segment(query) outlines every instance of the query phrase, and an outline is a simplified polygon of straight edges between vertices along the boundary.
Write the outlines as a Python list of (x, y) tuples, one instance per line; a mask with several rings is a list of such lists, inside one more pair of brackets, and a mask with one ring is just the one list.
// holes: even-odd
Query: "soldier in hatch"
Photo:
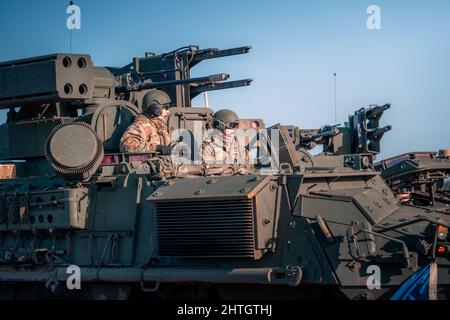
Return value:
[(252, 164), (252, 158), (250, 153), (240, 142), (237, 136), (237, 130), (239, 126), (239, 117), (234, 111), (223, 109), (214, 113), (212, 123), (213, 131), (202, 143), (202, 159), (205, 164), (213, 164), (244, 165)]
[(173, 145), (171, 142), (167, 124), (167, 119), (169, 115), (169, 109), (171, 102), (170, 98), (164, 91), (158, 90), (153, 90), (144, 95), (142, 106), (143, 113), (137, 116), (132, 124), (128, 128), (123, 135), (120, 142), (120, 151), (125, 153), (154, 152), (158, 152), (162, 155), (170, 155)]

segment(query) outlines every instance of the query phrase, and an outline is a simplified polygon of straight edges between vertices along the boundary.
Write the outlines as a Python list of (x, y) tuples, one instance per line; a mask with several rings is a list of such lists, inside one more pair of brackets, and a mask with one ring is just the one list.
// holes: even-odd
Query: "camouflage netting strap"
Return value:
[(204, 164), (200, 165), (186, 164), (173, 164), (170, 157), (161, 156), (157, 156), (146, 162), (150, 165), (150, 171), (153, 178), (165, 180), (165, 179), (176, 178), (190, 178), (202, 176), (226, 176), (250, 174), (255, 172), (254, 168), (250, 165), (208, 165)]

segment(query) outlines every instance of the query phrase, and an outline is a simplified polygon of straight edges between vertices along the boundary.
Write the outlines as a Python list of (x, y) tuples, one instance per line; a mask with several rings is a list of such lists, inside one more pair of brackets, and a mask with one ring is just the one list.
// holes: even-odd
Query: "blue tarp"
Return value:
[(405, 281), (397, 291), (391, 298), (391, 300), (427, 300), (434, 299), (430, 297), (430, 280), (437, 275), (434, 274), (436, 269), (431, 267), (434, 262), (431, 263), (421, 269), (415, 273), (409, 278)]

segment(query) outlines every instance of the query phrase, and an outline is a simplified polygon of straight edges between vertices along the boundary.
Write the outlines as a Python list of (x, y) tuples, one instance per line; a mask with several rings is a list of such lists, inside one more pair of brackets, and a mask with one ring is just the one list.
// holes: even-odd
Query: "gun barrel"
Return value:
[(203, 84), (198, 86), (191, 89), (191, 99), (203, 92), (216, 90), (220, 90), (234, 88), (238, 87), (249, 86), (253, 80), (254, 79), (242, 79), (244, 80), (239, 80), (223, 82), (219, 83), (215, 82)]
[(177, 80), (163, 81), (159, 82), (143, 83), (137, 85), (130, 88), (129, 86), (123, 85), (116, 87), (116, 93), (122, 93), (130, 91), (139, 91), (158, 88), (166, 87), (170, 86), (188, 84), (195, 83), (199, 84), (204, 83), (211, 83), (224, 81), (228, 79), (230, 75), (223, 73), (219, 74), (216, 74), (208, 76), (195, 78)]
[(316, 142), (321, 139), (325, 137), (328, 137), (337, 135), (339, 133), (339, 129), (335, 128), (337, 127), (333, 127), (329, 130), (325, 131), (316, 133), (317, 134), (309, 135), (307, 136), (302, 138), (302, 142), (305, 143), (313, 142), (314, 141)]
[(333, 136), (339, 133), (339, 130), (335, 127), (330, 130), (329, 130), (322, 132), (318, 133), (312, 137), (315, 137), (315, 139), (323, 138), (324, 137)]
[(244, 47), (240, 47), (222, 50), (214, 49), (207, 49), (201, 50), (197, 52), (193, 59), (192, 64), (194, 65), (204, 60), (217, 58), (235, 55), (244, 54), (248, 53), (251, 49), (253, 47), (249, 46), (242, 46)]

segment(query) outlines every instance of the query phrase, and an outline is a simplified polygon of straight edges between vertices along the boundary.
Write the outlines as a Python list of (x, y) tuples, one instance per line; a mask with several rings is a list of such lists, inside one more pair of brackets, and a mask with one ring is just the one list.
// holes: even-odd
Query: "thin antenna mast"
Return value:
[(336, 125), (337, 121), (337, 75), (336, 73), (332, 74), (334, 75), (334, 122)]

